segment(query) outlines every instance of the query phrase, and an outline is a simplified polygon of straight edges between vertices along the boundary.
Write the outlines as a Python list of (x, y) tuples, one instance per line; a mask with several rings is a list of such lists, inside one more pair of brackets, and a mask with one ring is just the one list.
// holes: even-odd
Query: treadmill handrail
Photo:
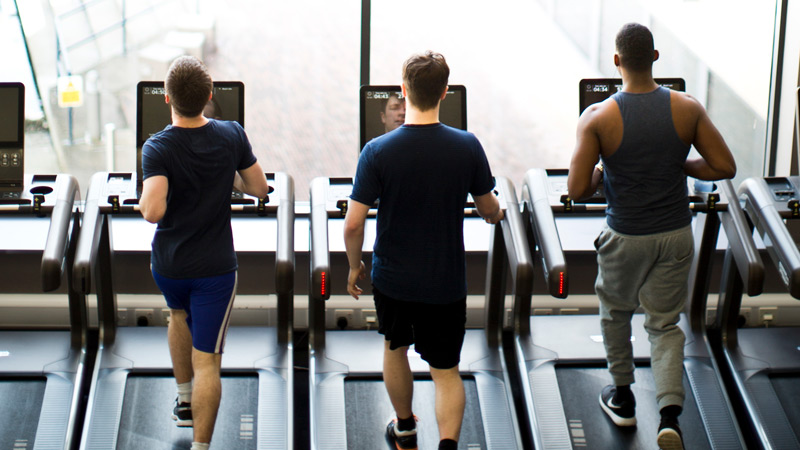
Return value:
[(564, 298), (568, 296), (569, 280), (566, 260), (548, 194), (548, 175), (545, 169), (534, 168), (529, 170), (526, 174), (523, 186), (522, 198), (530, 216), (530, 224), (532, 228), (534, 241), (528, 244), (537, 246), (542, 262), (542, 266), (550, 295), (557, 298)]
[(100, 244), (100, 230), (103, 219), (99, 206), (100, 201), (107, 175), (106, 171), (93, 174), (91, 179), (85, 203), (81, 230), (79, 235), (73, 273), (73, 281), (77, 291), (88, 295), (91, 291), (91, 274)]
[(328, 225), (328, 217), (326, 209), (326, 200), (328, 184), (326, 178), (316, 178), (312, 181), (310, 193), (311, 212), (310, 217), (310, 246), (311, 276), (311, 294), (314, 299), (326, 300), (330, 298), (329, 282), (330, 266)]
[(309, 224), (310, 230), (310, 251), (309, 308), (309, 344), (312, 350), (319, 352), (324, 351), (325, 343), (325, 301), (330, 298), (330, 284), (331, 280), (328, 227), (328, 216), (326, 208), (327, 191), (329, 186), (329, 178), (319, 177), (312, 180), (310, 188), (310, 203), (311, 207)]
[(276, 174), (274, 179), (280, 194), (280, 200), (277, 212), (277, 242), (275, 260), (275, 283), (278, 300), (278, 338), (280, 342), (291, 345), (292, 335), (294, 303), (293, 299), (295, 268), (294, 227), (295, 221), (295, 202), (294, 181), (290, 175), (281, 172)]
[[(533, 288), (534, 269), (530, 249), (526, 235), (525, 221), (520, 210), (518, 199), (514, 186), (507, 178), (498, 176), (495, 180), (497, 189), (500, 194), (501, 208), (505, 210), (505, 218), (491, 228), (493, 236), (488, 253), (485, 312), (485, 327), (488, 344), (494, 348), (502, 344), (503, 313), (505, 308), (505, 271), (507, 267), (511, 276), (514, 305), (530, 304)], [(516, 329), (516, 323), (511, 325)]]
[(276, 291), (277, 295), (292, 293), (294, 288), (295, 260), (294, 233), (295, 211), (295, 200), (294, 181), (292, 177), (285, 173), (275, 173), (275, 181), (280, 193), (280, 202), (277, 211), (277, 222), (276, 269)]
[(767, 236), (763, 240), (769, 252), (773, 258), (781, 273), (781, 277), (789, 292), (794, 298), (800, 299), (800, 252), (784, 223), (783, 219), (777, 211), (767, 185), (763, 178), (748, 178), (739, 186), (739, 194), (744, 198), (745, 208), (759, 233), (762, 237)]
[(744, 282), (747, 295), (752, 296), (760, 295), (763, 291), (765, 269), (763, 261), (753, 238), (752, 229), (739, 202), (731, 180), (723, 180), (715, 182), (728, 200), (727, 210), (720, 212), (720, 218), (728, 240), (729, 246), (732, 252), (741, 277)]
[(533, 277), (533, 264), (530, 250), (525, 233), (525, 224), (519, 206), (518, 198), (513, 184), (506, 177), (495, 177), (502, 197), (505, 203), (505, 218), (500, 223), (504, 236), (505, 246), (515, 290), (520, 295), (532, 295)]
[(51, 213), (50, 224), (41, 262), (42, 288), (45, 293), (59, 288), (64, 270), (70, 224), (73, 217), (73, 209), (75, 198), (80, 196), (78, 182), (74, 176), (60, 173), (56, 178), (56, 184), (55, 189), (57, 193), (56, 203)]

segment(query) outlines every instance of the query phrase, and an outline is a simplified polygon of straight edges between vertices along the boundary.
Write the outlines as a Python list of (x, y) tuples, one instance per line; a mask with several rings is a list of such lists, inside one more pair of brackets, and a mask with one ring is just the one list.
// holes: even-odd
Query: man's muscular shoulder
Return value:
[(697, 124), (701, 116), (705, 114), (705, 110), (698, 100), (689, 94), (684, 92), (672, 91), (670, 99), (673, 123), (677, 133), (684, 143), (689, 144), (693, 142), (696, 130)]

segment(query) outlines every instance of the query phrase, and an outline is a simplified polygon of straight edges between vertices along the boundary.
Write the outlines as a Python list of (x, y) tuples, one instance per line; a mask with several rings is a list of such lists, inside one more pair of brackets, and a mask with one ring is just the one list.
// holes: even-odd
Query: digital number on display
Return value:
[(387, 99), (391, 96), (397, 96), (398, 98), (402, 98), (402, 94), (399, 92), (372, 91), (371, 91), (367, 91), (367, 99)]

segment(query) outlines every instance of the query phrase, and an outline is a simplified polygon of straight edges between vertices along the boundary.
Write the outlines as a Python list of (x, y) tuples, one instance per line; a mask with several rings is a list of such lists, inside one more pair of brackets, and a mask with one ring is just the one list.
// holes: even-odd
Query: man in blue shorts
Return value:
[(465, 407), (465, 392), (458, 368), (465, 331), (466, 313), (466, 268), (463, 235), (464, 206), (469, 193), (473, 196), (478, 212), (488, 223), (496, 223), (505, 217), (493, 192), (494, 182), (482, 145), (472, 134), (439, 123), (439, 106), (447, 91), (449, 70), (443, 55), (429, 52), (408, 58), (403, 67), (403, 94), (406, 99), (405, 124), (392, 132), (371, 140), (361, 152), (345, 222), (344, 236), (349, 264), (348, 291), (356, 300), (362, 291), (355, 283), (366, 276), (362, 255), (365, 223), (370, 206), (378, 200), (377, 237), (374, 245), (372, 277), (374, 299), (379, 320), (379, 332), (385, 336), (383, 379), (396, 414), (387, 427), (387, 437), (400, 449), (417, 449), (415, 416), (412, 411), (413, 378), (406, 355), (411, 344), (429, 365), (436, 391), (436, 411), (441, 449), (456, 449)]
[[(631, 340), (631, 315), (640, 305), (645, 311), (645, 325), (651, 344), (651, 363), (661, 417), (657, 439), (659, 447), (666, 450), (683, 449), (683, 443), (678, 421), (684, 399), (683, 376), (684, 334), (677, 324), (688, 294), (688, 276), (694, 251), (686, 175), (703, 180), (715, 180), (734, 177), (736, 170), (735, 162), (724, 140), (699, 102), (687, 94), (659, 87), (652, 77), (652, 65), (659, 55), (655, 49), (651, 32), (642, 25), (633, 23), (623, 26), (617, 35), (614, 61), (623, 80), (623, 89), (605, 101), (588, 107), (579, 119), (576, 146), (569, 170), (568, 185), (570, 198), (580, 199), (591, 195), (602, 180), (607, 200), (607, 225), (595, 241), (599, 269), (595, 287), (600, 303), (601, 325), (609, 368), (614, 384), (604, 388), (599, 397), (600, 406), (617, 426), (635, 426), (635, 401), (630, 385), (635, 381)], [(701, 157), (686, 159), (693, 144)], [(601, 157), (602, 165), (595, 166)]]
[(269, 193), (264, 173), (256, 159), (244, 130), (238, 123), (204, 118), (202, 113), (212, 94), (212, 79), (203, 63), (192, 57), (180, 57), (172, 63), (165, 81), (165, 100), (171, 106), (172, 124), (150, 138), (143, 146), (143, 189), (140, 201), (141, 214), (149, 222), (158, 224), (152, 244), (151, 266), (154, 279), (165, 297), (171, 313), (168, 329), (168, 340), (178, 391), (173, 417), (179, 426), (194, 426), (192, 450), (207, 450), (211, 439), (221, 396), (220, 366), (222, 353), (236, 289), (237, 261), (233, 246), (230, 201), (232, 187), (262, 199)]

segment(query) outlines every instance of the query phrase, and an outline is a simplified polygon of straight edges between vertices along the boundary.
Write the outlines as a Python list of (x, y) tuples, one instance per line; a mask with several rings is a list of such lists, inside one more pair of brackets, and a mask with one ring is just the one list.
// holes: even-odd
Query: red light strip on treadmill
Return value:
[(564, 274), (565, 273), (561, 272), (559, 274), (559, 295), (563, 295), (564, 291)]
[(326, 272), (322, 272), (321, 275), (321, 296), (325, 296), (327, 292), (327, 281)]

